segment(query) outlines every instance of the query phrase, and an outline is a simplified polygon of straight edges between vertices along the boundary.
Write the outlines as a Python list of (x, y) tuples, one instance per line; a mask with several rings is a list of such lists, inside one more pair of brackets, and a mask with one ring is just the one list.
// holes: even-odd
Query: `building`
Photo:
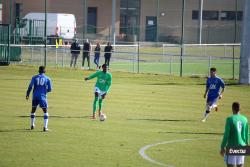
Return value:
[[(182, 31), (184, 35), (184, 43), (231, 43), (240, 42), (243, 13), (243, 0), (168, 0), (70, 0), (46, 0), (47, 12), (56, 13), (71, 13), (76, 16), (77, 24), (77, 37), (83, 38), (111, 40), (113, 31), (115, 33), (116, 41), (135, 41), (139, 39), (142, 41), (155, 41), (173, 43), (180, 43)], [(3, 2), (3, 23), (10, 23), (10, 11), (12, 12), (11, 23), (15, 28), (16, 20), (21, 18), (30, 12), (45, 12), (45, 0), (9, 0)], [(10, 8), (10, 2), (12, 2), (12, 8)], [(184, 9), (182, 3), (185, 2)], [(200, 9), (203, 11), (201, 16)], [(113, 5), (115, 1), (115, 7)], [(200, 18), (202, 17), (202, 23)]]

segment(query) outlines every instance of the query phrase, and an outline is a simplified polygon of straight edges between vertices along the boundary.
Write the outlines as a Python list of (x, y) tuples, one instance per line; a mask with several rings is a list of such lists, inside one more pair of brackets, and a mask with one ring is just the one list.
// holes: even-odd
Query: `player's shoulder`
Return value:
[(248, 122), (248, 118), (245, 116), (241, 114), (240, 113), (241, 119), (242, 119), (246, 122)]
[(33, 76), (32, 79), (38, 78), (40, 74), (37, 74)]
[(107, 75), (111, 77), (112, 77), (112, 74), (109, 72), (107, 72)]
[(223, 79), (220, 77), (218, 76), (214, 77), (218, 80), (222, 81), (223, 83)]
[(42, 74), (42, 78), (43, 77), (48, 80), (51, 81), (50, 77), (44, 74)]

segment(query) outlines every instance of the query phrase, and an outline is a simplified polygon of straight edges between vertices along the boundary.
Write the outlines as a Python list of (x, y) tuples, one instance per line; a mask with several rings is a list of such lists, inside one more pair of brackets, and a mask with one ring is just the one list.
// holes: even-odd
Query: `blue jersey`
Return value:
[(33, 76), (30, 83), (27, 91), (26, 96), (30, 96), (29, 95), (33, 87), (33, 99), (46, 99), (47, 95), (46, 94), (52, 90), (52, 86), (50, 78), (45, 75), (45, 74), (42, 73), (40, 74)]
[(216, 76), (215, 77), (211, 77), (207, 79), (206, 86), (207, 90), (208, 88), (208, 93), (207, 98), (210, 99), (214, 99), (219, 97), (220, 89), (220, 88), (224, 88), (225, 86), (224, 81), (220, 78)]

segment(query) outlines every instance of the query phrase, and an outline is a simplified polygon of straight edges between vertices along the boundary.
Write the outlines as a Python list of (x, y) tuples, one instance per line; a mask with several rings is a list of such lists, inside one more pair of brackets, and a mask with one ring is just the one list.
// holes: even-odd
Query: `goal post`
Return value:
[(250, 29), (249, 31), (250, 27), (250, 1), (245, 1), (244, 19), (243, 29), (242, 40), (241, 50), (240, 61), (240, 83), (243, 84), (250, 84)]

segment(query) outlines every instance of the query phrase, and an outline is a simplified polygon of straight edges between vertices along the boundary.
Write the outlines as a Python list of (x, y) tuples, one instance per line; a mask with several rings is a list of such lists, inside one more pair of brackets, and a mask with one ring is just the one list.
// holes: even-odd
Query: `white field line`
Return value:
[(155, 161), (152, 157), (151, 159), (148, 155), (146, 155), (145, 151), (150, 148), (153, 147), (160, 145), (175, 143), (184, 142), (198, 140), (217, 140), (219, 139), (211, 138), (192, 138), (190, 139), (182, 139), (167, 141), (156, 143), (148, 145), (147, 145), (143, 147), (139, 150), (139, 153), (142, 157), (144, 159), (151, 162), (152, 163), (162, 166), (169, 167), (174, 167), (174, 165), (169, 164), (165, 164), (156, 160)]

